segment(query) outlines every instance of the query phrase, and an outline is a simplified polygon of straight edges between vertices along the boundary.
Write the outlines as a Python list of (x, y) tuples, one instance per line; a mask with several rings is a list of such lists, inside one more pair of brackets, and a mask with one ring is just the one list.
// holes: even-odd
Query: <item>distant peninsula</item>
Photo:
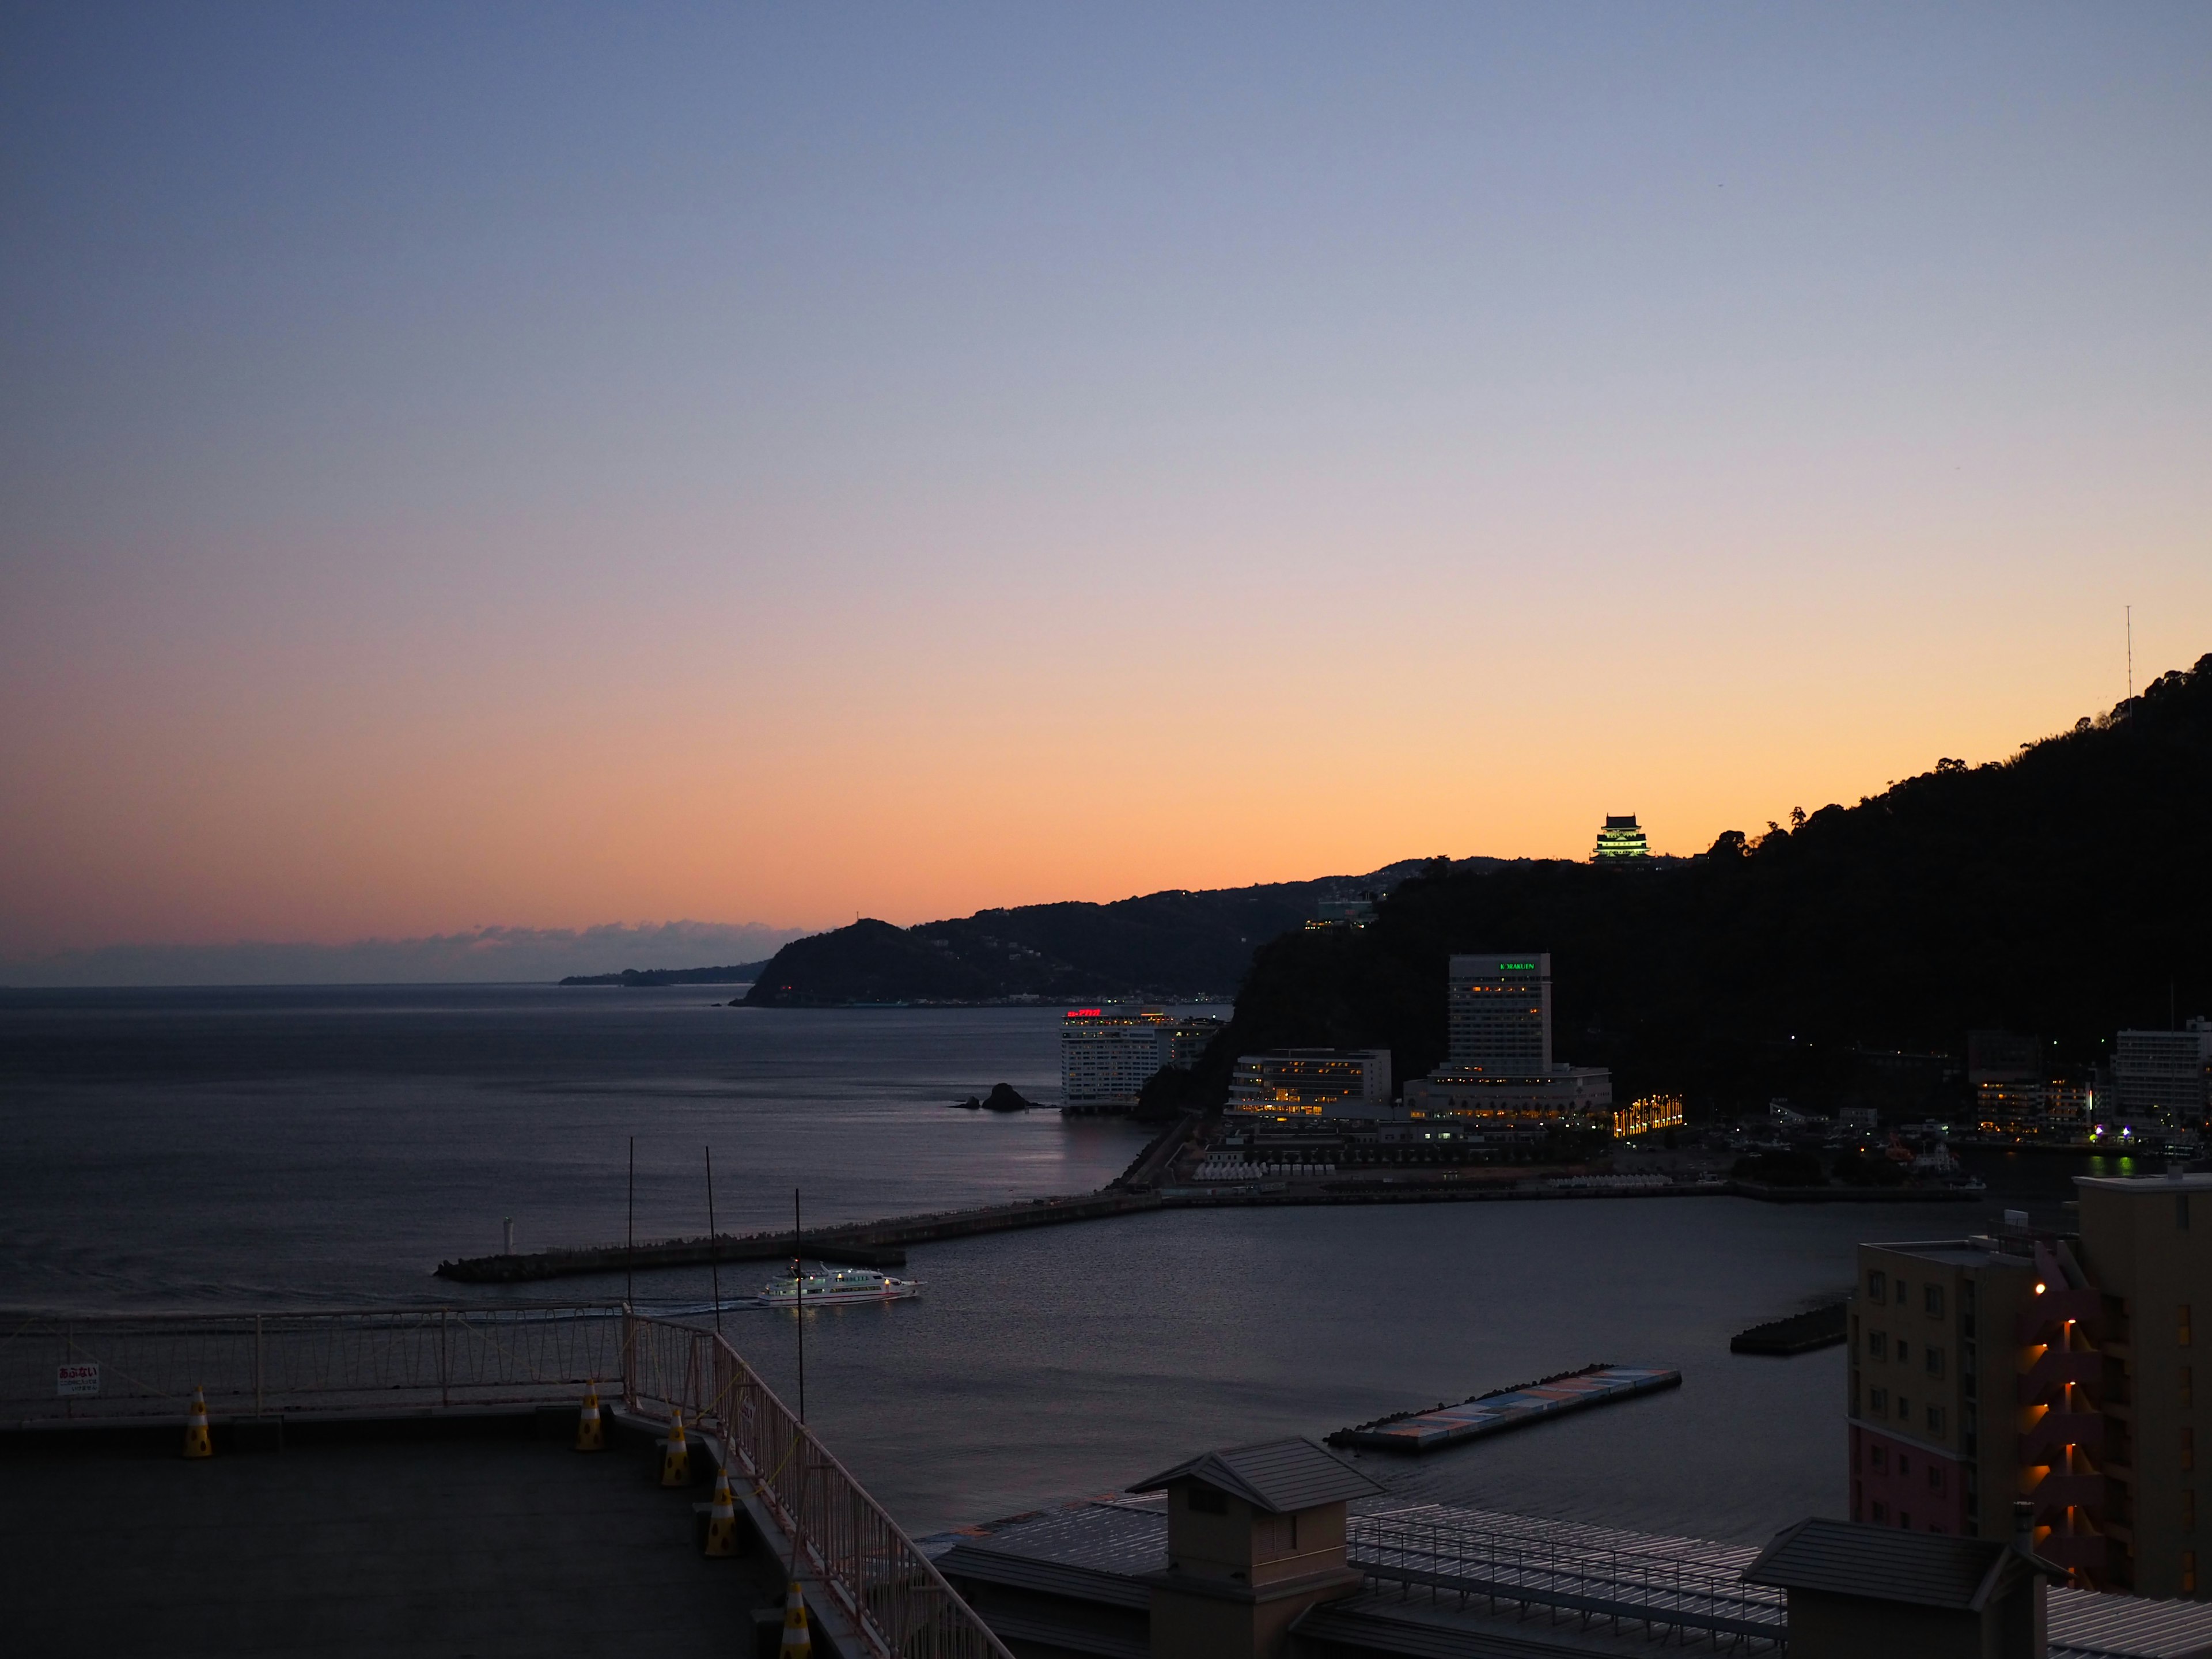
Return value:
[(763, 961), (725, 966), (683, 969), (626, 969), (617, 973), (590, 975), (570, 975), (557, 981), (561, 986), (615, 986), (629, 988), (647, 988), (699, 984), (719, 985), (751, 983), (769, 963)]
[[(1439, 861), (1414, 860), (1362, 874), (1219, 890), (1171, 890), (1106, 903), (1069, 902), (984, 910), (970, 916), (901, 927), (872, 918), (787, 944), (761, 970), (743, 1001), (751, 1006), (986, 1006), (1115, 999), (1189, 1002), (1228, 1000), (1242, 983), (1260, 944), (1312, 921), (1323, 902), (1380, 895)], [(1465, 871), (1495, 867), (1499, 860), (1443, 860)]]

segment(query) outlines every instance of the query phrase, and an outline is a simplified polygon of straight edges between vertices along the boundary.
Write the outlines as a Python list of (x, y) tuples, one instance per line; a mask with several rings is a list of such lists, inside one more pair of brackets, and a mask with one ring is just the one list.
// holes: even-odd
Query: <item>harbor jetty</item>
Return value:
[(904, 1266), (908, 1247), (981, 1234), (1097, 1219), (1158, 1208), (1162, 1200), (1157, 1194), (1107, 1188), (1096, 1193), (804, 1230), (797, 1237), (788, 1230), (467, 1258), (440, 1263), (435, 1276), (463, 1283), (507, 1284), (641, 1270), (792, 1258), (796, 1254), (823, 1261), (881, 1268)]
[(1730, 1351), (1736, 1353), (1784, 1357), (1797, 1355), (1841, 1344), (1846, 1340), (1847, 1304), (1839, 1301), (1800, 1314), (1757, 1325), (1736, 1334), (1730, 1341)]
[(1330, 1434), (1328, 1443), (1334, 1446), (1407, 1453), (1426, 1452), (1582, 1410), (1680, 1386), (1680, 1372), (1669, 1369), (1600, 1364), (1468, 1399), (1458, 1404), (1393, 1414)]

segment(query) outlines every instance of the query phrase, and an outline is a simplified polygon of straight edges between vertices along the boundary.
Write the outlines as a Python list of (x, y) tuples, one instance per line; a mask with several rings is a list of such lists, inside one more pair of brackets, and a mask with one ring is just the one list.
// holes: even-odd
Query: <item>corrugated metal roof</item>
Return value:
[[(1548, 1629), (1514, 1629), (1511, 1616), (1487, 1618), (1439, 1606), (1364, 1594), (1315, 1607), (1297, 1619), (1292, 1629), (1304, 1641), (1341, 1644), (1364, 1654), (1389, 1654), (1407, 1659), (1620, 1659), (1620, 1655), (1649, 1653), (1651, 1644), (1644, 1639), (1608, 1640), (1599, 1632), (1578, 1632), (1572, 1624)], [(1698, 1640), (1694, 1649), (1711, 1654), (1715, 1650)]]
[(1032, 1644), (1055, 1650), (1094, 1655), (1100, 1659), (1150, 1659), (1151, 1650), (1149, 1641), (1105, 1630), (1083, 1621), (1056, 1620), (1034, 1613), (994, 1608), (987, 1622), (1001, 1641), (1009, 1644)]
[(1169, 1562), (1165, 1513), (1083, 1503), (1001, 1524), (986, 1534), (961, 1540), (953, 1550), (1016, 1557), (1133, 1577), (1166, 1570)]
[[(1978, 1610), (1984, 1604), (2001, 1569), (2009, 1559), (2030, 1567), (2030, 1559), (1999, 1540), (1968, 1539), (1819, 1518), (1808, 1520), (1778, 1535), (1742, 1575), (1744, 1582), (1961, 1610)], [(2063, 1570), (2034, 1562), (2054, 1577), (2063, 1577)]]
[(1669, 1564), (1692, 1565), (1717, 1572), (1739, 1573), (1761, 1554), (1758, 1548), (1694, 1538), (1645, 1533), (1457, 1506), (1429, 1504), (1372, 1510), (1350, 1518), (1351, 1535), (1356, 1546), (1367, 1522), (1415, 1523), (1447, 1534), (1456, 1532), (1472, 1539), (1507, 1539), (1530, 1545), (1544, 1544), (1586, 1553), (1607, 1552), (1624, 1556), (1655, 1556)]
[(937, 1567), (949, 1580), (979, 1582), (1070, 1598), (1078, 1601), (1142, 1609), (1149, 1607), (1150, 1589), (1139, 1581), (1113, 1571), (1024, 1557), (973, 1545), (959, 1545), (938, 1559)]
[(2104, 1659), (2107, 1655), (2127, 1659), (2212, 1659), (2212, 1604), (2187, 1601), (2163, 1601), (2073, 1589), (2052, 1589), (2048, 1600), (2051, 1659)]
[(1177, 1480), (1190, 1479), (1240, 1498), (1267, 1512), (1284, 1514), (1334, 1502), (1344, 1502), (1382, 1493), (1386, 1489), (1310, 1438), (1294, 1437), (1212, 1451), (1130, 1486), (1131, 1492), (1154, 1492)]

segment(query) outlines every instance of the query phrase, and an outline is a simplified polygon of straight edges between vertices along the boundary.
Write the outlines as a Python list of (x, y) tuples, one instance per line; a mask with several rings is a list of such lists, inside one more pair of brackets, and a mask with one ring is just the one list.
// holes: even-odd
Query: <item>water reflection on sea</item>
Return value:
[[(1144, 1137), (1131, 1125), (953, 1111), (943, 1103), (1002, 1080), (1039, 1097), (1056, 1091), (1054, 1010), (772, 1012), (716, 1008), (713, 989), (576, 992), (536, 987), (0, 994), (0, 1098), (10, 1154), (0, 1163), (0, 1301), (76, 1309), (362, 1303), (505, 1294), (455, 1290), (427, 1276), (440, 1257), (493, 1250), (509, 1215), (523, 1247), (618, 1240), (625, 1225), (625, 1147), (636, 1137), (639, 1235), (703, 1231), (702, 1145), (712, 1140), (725, 1228), (781, 1224), (797, 1183), (817, 1220), (876, 1215), (1094, 1187), (1127, 1164)], [(1679, 1366), (1683, 1388), (1410, 1462), (1370, 1455), (1362, 1462), (1409, 1501), (1443, 1499), (1648, 1528), (1753, 1540), (1843, 1501), (1841, 1351), (1782, 1360), (1730, 1356), (1730, 1334), (1846, 1289), (1859, 1239), (1959, 1235), (2021, 1203), (2055, 1222), (2079, 1164), (2043, 1154), (1970, 1153), (1986, 1204), (1778, 1206), (1711, 1198), (1164, 1213), (929, 1246), (912, 1253), (921, 1299), (809, 1314), (809, 1412), (834, 1449), (907, 1525), (923, 1531), (1126, 1484), (1208, 1445), (1334, 1427), (1602, 1360)], [(729, 1316), (729, 1334), (781, 1389), (793, 1384), (793, 1317), (750, 1310)], [(642, 1275), (640, 1298), (703, 1298), (706, 1273)], [(552, 1297), (619, 1295), (619, 1279), (532, 1287)], [(726, 1269), (725, 1289), (749, 1289), (759, 1266)]]

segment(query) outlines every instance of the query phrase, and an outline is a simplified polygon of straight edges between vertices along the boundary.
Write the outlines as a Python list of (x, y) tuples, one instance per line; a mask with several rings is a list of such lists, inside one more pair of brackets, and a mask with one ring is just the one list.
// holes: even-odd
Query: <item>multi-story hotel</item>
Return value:
[(1389, 1113), (1391, 1097), (1391, 1057), (1389, 1049), (1343, 1050), (1302, 1048), (1238, 1057), (1227, 1103), (1231, 1110), (1294, 1116), (1372, 1118)]
[(2018, 1139), (2045, 1138), (2064, 1140), (2087, 1140), (2094, 1126), (2096, 1096), (2091, 1086), (2056, 1081), (1984, 1081), (1974, 1085), (1976, 1127), (1984, 1133), (2007, 1135)]
[(1403, 1103), (1412, 1115), (1607, 1121), (1613, 1109), (1609, 1071), (1555, 1064), (1553, 1058), (1550, 956), (1545, 952), (1454, 955), (1449, 962), (1449, 1055), (1444, 1066), (1406, 1085)]
[(2015, 1500), (2033, 1505), (2035, 1549), (2086, 1586), (2158, 1596), (2200, 1596), (2194, 1438), (2193, 1310), (2212, 1307), (2212, 1175), (2081, 1178), (2078, 1237), (2031, 1237), (2024, 1231), (1948, 1241), (1862, 1245), (1850, 1315), (1849, 1446), (1852, 1518), (1908, 1529), (1997, 1538), (2011, 1535)]
[(1162, 1068), (1190, 1069), (1224, 1022), (1202, 1016), (1178, 1019), (1160, 1006), (1070, 1009), (1064, 1017), (1061, 1035), (1063, 1111), (1075, 1114), (1127, 1112), (1135, 1107), (1144, 1083)]
[(2212, 1079), (2212, 1021), (2197, 1018), (2182, 1030), (2122, 1030), (2118, 1033), (2113, 1061), (2114, 1105), (2123, 1120), (2156, 1121), (2173, 1127), (2200, 1122), (2207, 1114), (2208, 1079)]

